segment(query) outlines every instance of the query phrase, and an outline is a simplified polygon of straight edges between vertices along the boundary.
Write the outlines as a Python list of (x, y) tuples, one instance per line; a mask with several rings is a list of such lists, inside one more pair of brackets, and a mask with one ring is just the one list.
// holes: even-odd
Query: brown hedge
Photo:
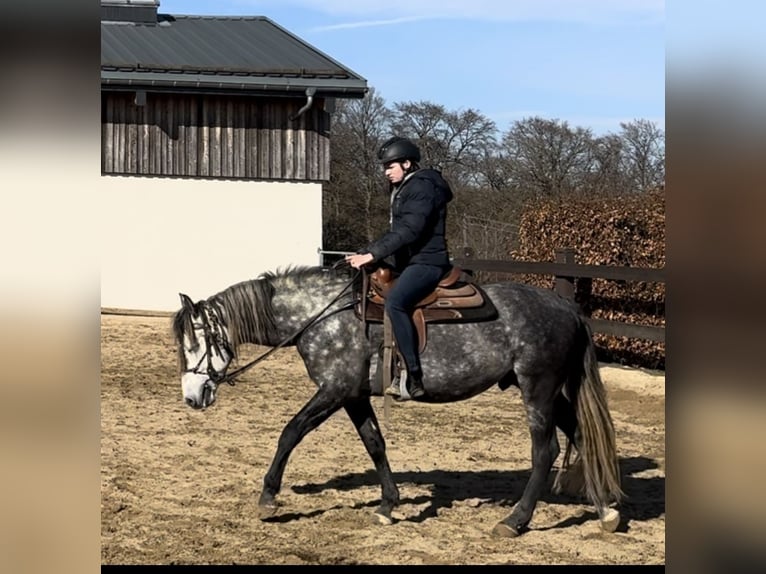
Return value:
[[(584, 197), (574, 196), (538, 201), (528, 204), (521, 218), (516, 249), (509, 249), (510, 258), (523, 261), (554, 261), (556, 248), (573, 248), (576, 264), (660, 268), (665, 266), (665, 190), (659, 189), (648, 193), (614, 197)], [(577, 298), (587, 316), (636, 324), (665, 326), (665, 283), (613, 281), (593, 278), (588, 299), (584, 299), (590, 280), (580, 279), (576, 284)], [(653, 369), (665, 369), (665, 343), (594, 334), (600, 360)], [(553, 277), (525, 275), (516, 279), (552, 289)]]

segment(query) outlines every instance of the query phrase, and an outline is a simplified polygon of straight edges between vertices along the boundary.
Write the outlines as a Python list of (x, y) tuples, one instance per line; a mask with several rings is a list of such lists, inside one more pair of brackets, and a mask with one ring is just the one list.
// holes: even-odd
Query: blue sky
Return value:
[(160, 0), (160, 12), (175, 14), (266, 16), (365, 78), (388, 103), (423, 100), (442, 105), (451, 111), (473, 108), (493, 120), (503, 132), (515, 121), (531, 116), (567, 121), (573, 127), (590, 128), (596, 135), (618, 132), (620, 122), (646, 118), (665, 130), (665, 0)]

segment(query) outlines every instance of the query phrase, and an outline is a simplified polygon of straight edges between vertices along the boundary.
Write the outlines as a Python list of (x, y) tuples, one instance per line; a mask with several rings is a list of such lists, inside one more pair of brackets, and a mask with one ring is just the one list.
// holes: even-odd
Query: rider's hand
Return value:
[(357, 269), (372, 262), (374, 258), (371, 253), (367, 253), (363, 254), (354, 254), (345, 256), (345, 261), (354, 268)]

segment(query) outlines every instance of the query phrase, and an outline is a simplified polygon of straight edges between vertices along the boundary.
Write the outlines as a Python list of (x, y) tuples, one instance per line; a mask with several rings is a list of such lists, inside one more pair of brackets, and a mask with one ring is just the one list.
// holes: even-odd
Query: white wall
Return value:
[(205, 298), (239, 281), (255, 278), (262, 272), (292, 265), (318, 265), (322, 233), (321, 200), (321, 183), (215, 181), (211, 180), (102, 176), (98, 194), (101, 200), (101, 306), (108, 308), (159, 311), (176, 311), (180, 306), (178, 292), (186, 293), (194, 300)]

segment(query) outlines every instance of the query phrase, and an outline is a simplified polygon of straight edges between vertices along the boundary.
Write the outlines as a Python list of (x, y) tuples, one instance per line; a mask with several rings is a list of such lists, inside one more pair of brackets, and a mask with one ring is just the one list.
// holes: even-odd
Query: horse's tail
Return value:
[[(604, 508), (611, 502), (619, 502), (623, 495), (620, 484), (620, 478), (613, 421), (607, 406), (606, 392), (600, 376), (591, 329), (584, 319), (581, 333), (583, 344), (582, 369), (577, 369), (578, 374), (569, 378), (566, 387), (568, 399), (574, 404), (577, 421), (576, 439), (577, 457), (574, 463), (582, 473), (582, 481), (585, 493), (597, 508)], [(568, 440), (562, 470), (569, 467), (572, 453), (572, 446)]]

